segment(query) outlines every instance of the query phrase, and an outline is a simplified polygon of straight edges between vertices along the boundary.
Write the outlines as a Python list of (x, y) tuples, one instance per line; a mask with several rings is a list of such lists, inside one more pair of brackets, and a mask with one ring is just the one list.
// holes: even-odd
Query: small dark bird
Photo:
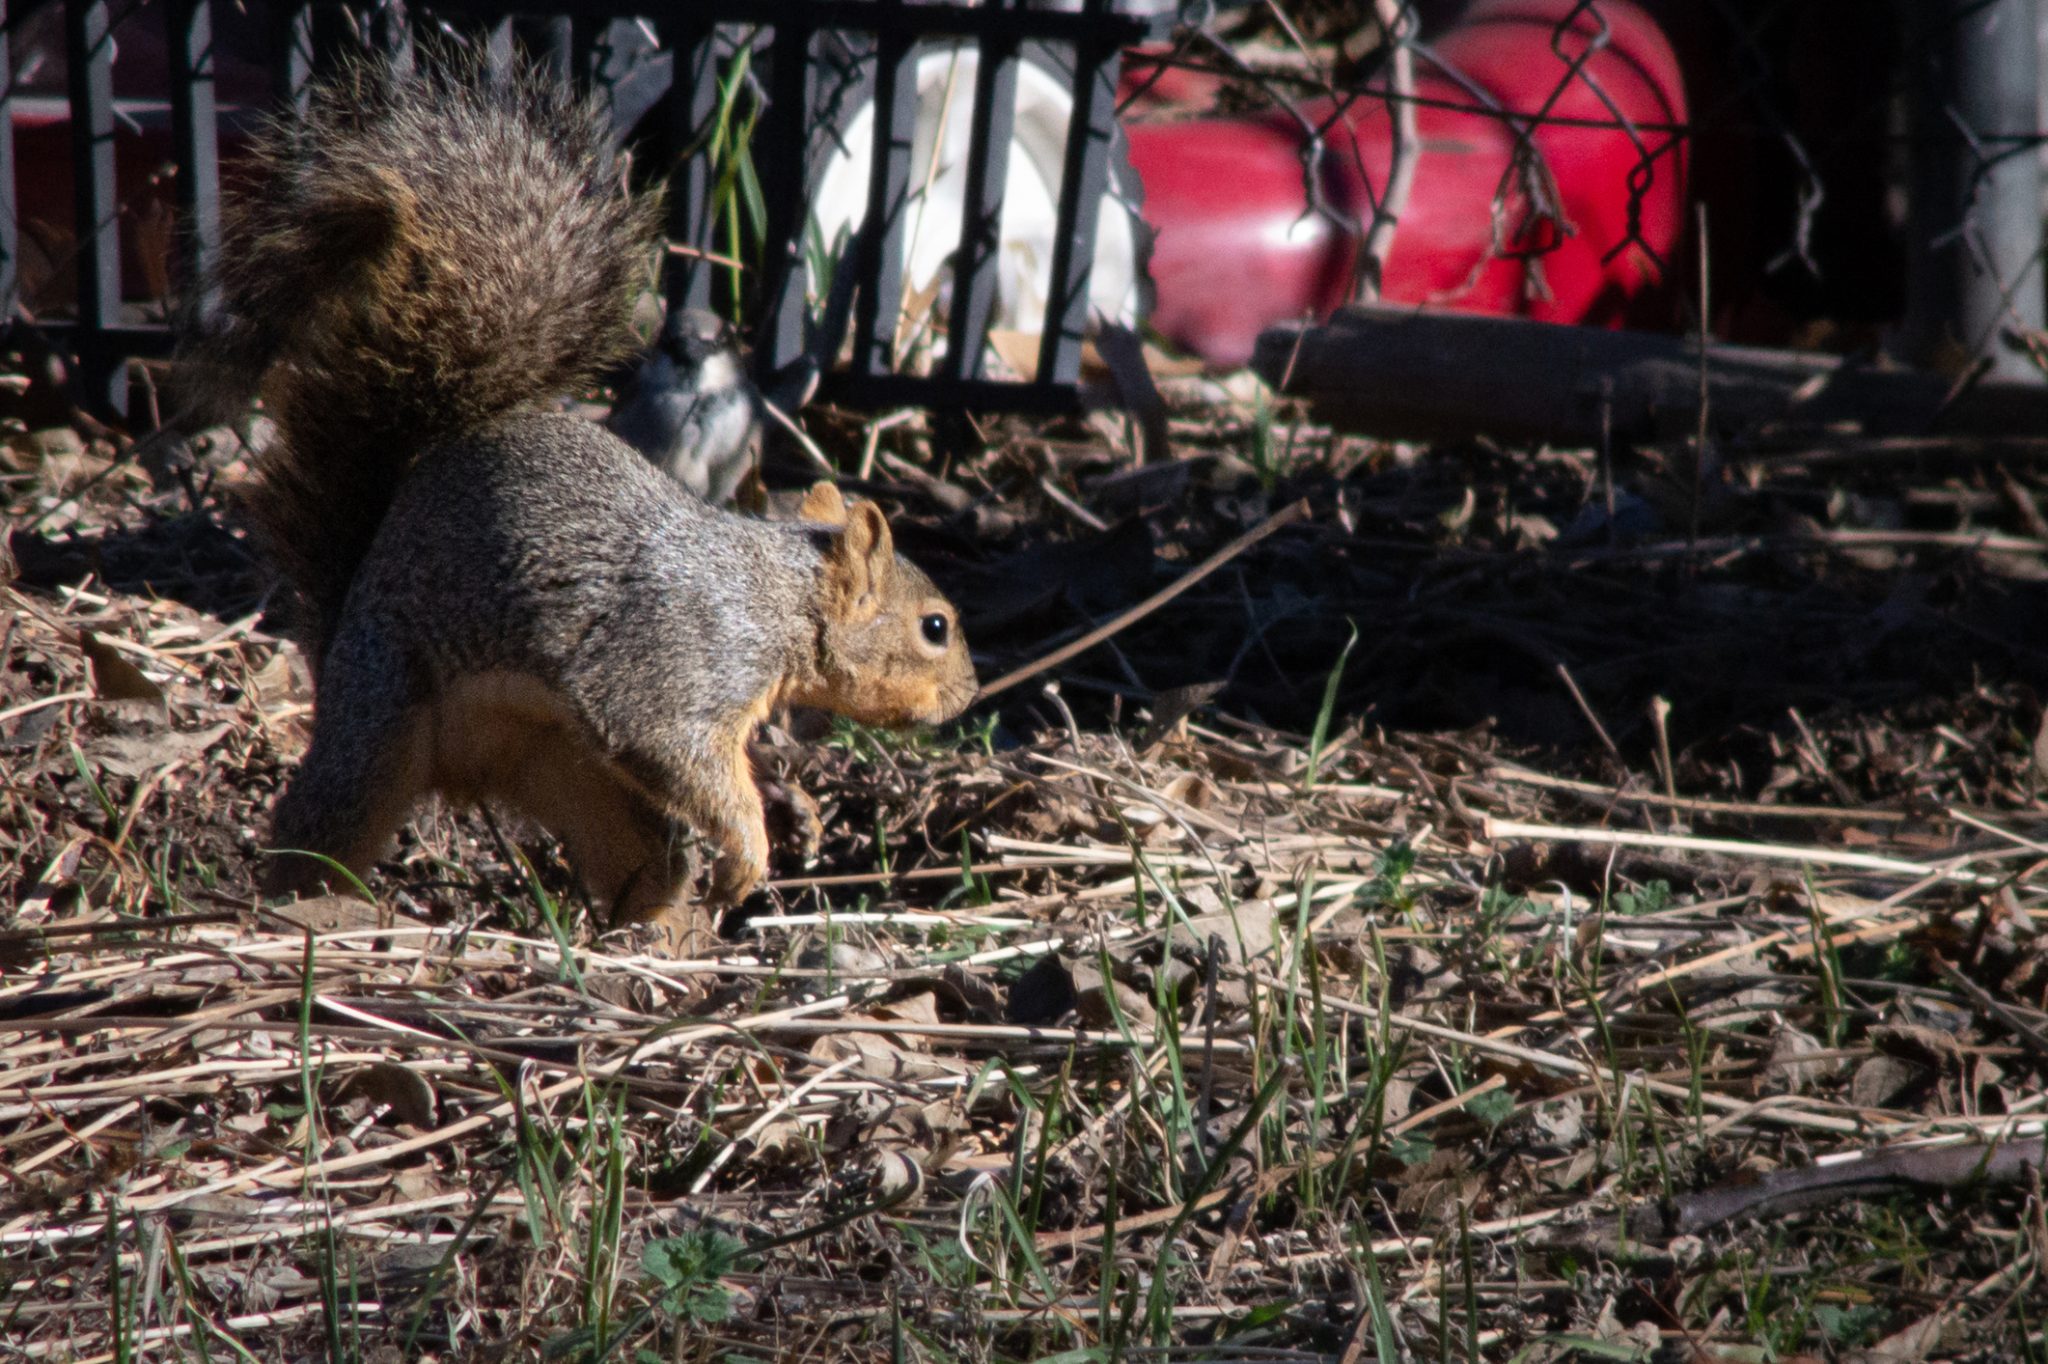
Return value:
[(760, 415), (760, 397), (746, 374), (729, 329), (719, 316), (699, 308), (672, 309), (656, 342), (648, 348), (605, 425), (694, 494), (715, 505), (729, 502), (753, 460)]

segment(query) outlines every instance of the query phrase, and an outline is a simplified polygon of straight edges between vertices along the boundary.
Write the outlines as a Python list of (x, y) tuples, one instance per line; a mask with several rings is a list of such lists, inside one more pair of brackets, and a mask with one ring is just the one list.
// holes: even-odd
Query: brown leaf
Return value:
[(1417, 1214), (1434, 1218), (1447, 1217), (1461, 1203), (1469, 1206), (1483, 1190), (1484, 1180), (1471, 1166), (1467, 1154), (1454, 1150), (1439, 1150), (1420, 1163), (1403, 1169), (1394, 1175), (1392, 1181), (1397, 1186), (1396, 1213)]
[(1897, 1099), (1931, 1076), (1927, 1068), (1893, 1056), (1879, 1054), (1868, 1058), (1859, 1065), (1850, 1083), (1850, 1100), (1856, 1106), (1866, 1108), (1883, 1108), (1892, 1106)]
[(160, 706), (168, 705), (162, 689), (103, 639), (90, 630), (80, 629), (77, 642), (87, 659), (93, 692), (98, 699), (113, 701), (144, 701)]
[(1839, 1070), (1843, 1064), (1839, 1058), (1799, 1059), (1827, 1049), (1819, 1039), (1787, 1024), (1781, 1024), (1773, 1034), (1771, 1050), (1757, 1081), (1760, 1092), (1792, 1094), (1803, 1092), (1814, 1083)]
[(431, 1129), (436, 1123), (437, 1097), (431, 1082), (416, 1070), (395, 1062), (375, 1062), (348, 1076), (336, 1094), (336, 1102), (349, 1098), (362, 1098), (374, 1105), (387, 1105), (399, 1121), (421, 1129)]
[(311, 691), (302, 670), (293, 666), (295, 651), (279, 648), (262, 666), (250, 674), (250, 684), (259, 703), (267, 707), (311, 700)]
[(853, 1070), (857, 1073), (888, 1080), (905, 1081), (925, 1080), (959, 1074), (959, 1067), (945, 1060), (912, 1050), (893, 1037), (862, 1031), (849, 1031), (820, 1037), (810, 1050), (813, 1057), (828, 1064), (850, 1059), (856, 1062)]
[(158, 768), (186, 762), (201, 756), (232, 729), (231, 723), (222, 722), (203, 730), (186, 732), (165, 729), (139, 735), (114, 735), (97, 739), (91, 746), (92, 757), (103, 771), (136, 780)]
[(1156, 1021), (1156, 1012), (1150, 999), (1120, 980), (1104, 978), (1098, 963), (1090, 961), (1069, 962), (1075, 996), (1074, 1007), (1084, 1024), (1097, 1028), (1113, 1028), (1117, 1026), (1119, 1012), (1124, 1025), (1149, 1025)]
[(941, 977), (941, 983), (955, 993), (957, 1006), (973, 1021), (990, 1022), (1004, 1017), (1003, 997), (983, 970), (972, 970), (957, 963), (946, 965)]
[(1870, 1349), (1855, 1356), (1859, 1364), (1912, 1364), (1925, 1359), (1940, 1343), (1945, 1322), (1942, 1314), (1937, 1313), (1913, 1323), (1881, 1341)]
[(394, 920), (390, 910), (352, 896), (331, 894), (296, 901), (274, 907), (269, 912), (299, 928), (324, 933), (355, 929), (389, 927)]
[[(871, 1009), (868, 1015), (880, 1020), (921, 1024), (934, 1024), (940, 1021), (937, 996), (929, 985), (922, 985), (906, 993), (888, 998)], [(913, 1034), (904, 1036), (904, 1044), (923, 1050), (929, 1048), (926, 1040)]]
[(1869, 1039), (1874, 1049), (1880, 1053), (1949, 1073), (1959, 1070), (1963, 1055), (1956, 1037), (1937, 1029), (1913, 1024), (1885, 1024), (1870, 1029)]

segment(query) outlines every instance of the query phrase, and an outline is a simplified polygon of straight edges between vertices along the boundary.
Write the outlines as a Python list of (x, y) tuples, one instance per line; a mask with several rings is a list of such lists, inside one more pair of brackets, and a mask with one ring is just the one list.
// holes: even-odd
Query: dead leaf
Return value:
[(186, 762), (201, 756), (232, 729), (232, 724), (222, 722), (203, 730), (183, 732), (166, 729), (139, 735), (114, 735), (95, 740), (90, 751), (97, 765), (105, 772), (137, 780), (153, 770)]
[(1453, 1150), (1439, 1150), (1418, 1164), (1404, 1168), (1391, 1178), (1397, 1188), (1396, 1211), (1438, 1219), (1447, 1218), (1461, 1203), (1470, 1207), (1483, 1189), (1484, 1180), (1471, 1166), (1466, 1154)]
[(1937, 1313), (1920, 1320), (1886, 1338), (1867, 1351), (1854, 1356), (1861, 1364), (1914, 1364), (1925, 1359), (1940, 1344), (1944, 1323), (1943, 1314)]
[(892, 1205), (909, 1199), (914, 1207), (924, 1187), (924, 1172), (921, 1166), (900, 1151), (881, 1151), (877, 1156), (869, 1175), (869, 1193), (871, 1201)]
[(1150, 999), (1122, 981), (1104, 977), (1098, 962), (1077, 961), (1068, 964), (1075, 996), (1074, 1007), (1084, 1024), (1091, 1027), (1108, 1029), (1117, 1027), (1119, 1014), (1124, 1025), (1149, 1025), (1156, 1022), (1157, 1014)]
[(319, 933), (390, 927), (395, 918), (389, 909), (352, 896), (331, 894), (296, 901), (274, 907), (269, 912), (297, 927)]
[(310, 688), (300, 669), (293, 667), (294, 651), (279, 648), (262, 666), (250, 674), (250, 685), (259, 703), (266, 708), (287, 704), (306, 702), (311, 699)]
[(1152, 750), (1169, 737), (1184, 739), (1187, 719), (1222, 692), (1225, 684), (1219, 680), (1167, 689), (1155, 695), (1151, 707), (1151, 718), (1137, 746), (1149, 756)]
[(1207, 954), (1210, 939), (1218, 940), (1222, 964), (1234, 967), (1243, 967), (1266, 955), (1273, 947), (1277, 910), (1271, 900), (1239, 901), (1234, 911), (1227, 909), (1191, 917), (1185, 925), (1176, 925), (1173, 937), (1176, 952), (1185, 950), (1199, 957)]
[(77, 642), (87, 658), (92, 687), (97, 699), (112, 701), (144, 701), (159, 706), (167, 706), (167, 700), (162, 689), (108, 643), (90, 630), (80, 629)]
[[(918, 1024), (937, 1024), (940, 1020), (937, 996), (931, 986), (918, 983), (909, 990), (899, 995), (893, 995), (871, 1009), (868, 1015), (879, 1020)], [(929, 1050), (927, 1039), (908, 1033), (903, 1039), (904, 1044), (920, 1050)]]
[(959, 1067), (943, 1059), (913, 1050), (894, 1037), (870, 1032), (852, 1030), (819, 1038), (810, 1050), (813, 1057), (828, 1064), (851, 1059), (855, 1061), (854, 1072), (885, 1080), (914, 1081), (945, 1077), (960, 1073)]
[(1017, 378), (1028, 382), (1035, 377), (1042, 337), (1038, 334), (993, 328), (988, 334), (988, 344), (1002, 364)]
[(399, 1121), (424, 1130), (432, 1128), (436, 1123), (437, 1097), (430, 1081), (416, 1070), (396, 1062), (376, 1062), (352, 1073), (345, 1079), (335, 1097), (337, 1102), (349, 1098), (362, 1098), (374, 1105), (388, 1106)]
[(1877, 1054), (1860, 1063), (1850, 1083), (1850, 1099), (1854, 1105), (1864, 1108), (1888, 1108), (1904, 1094), (1932, 1076), (1928, 1068), (1894, 1056)]
[(1782, 1022), (1773, 1034), (1771, 1050), (1758, 1079), (1759, 1092), (1774, 1094), (1801, 1094), (1814, 1083), (1839, 1070), (1843, 1064), (1839, 1058), (1799, 1059), (1827, 1049), (1820, 1039)]
[(1959, 1043), (1953, 1036), (1938, 1029), (1912, 1024), (1886, 1024), (1873, 1027), (1869, 1035), (1870, 1044), (1878, 1052), (1946, 1072), (1959, 1070), (1963, 1055)]

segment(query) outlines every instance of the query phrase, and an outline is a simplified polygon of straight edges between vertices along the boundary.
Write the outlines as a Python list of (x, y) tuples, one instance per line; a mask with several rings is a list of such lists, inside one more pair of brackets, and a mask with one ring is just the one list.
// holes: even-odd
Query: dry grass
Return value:
[[(2041, 576), (2023, 479), (1971, 466), (1758, 462), (1720, 493), (1704, 548), (1647, 533), (1557, 536), (1601, 486), (1588, 456), (1443, 449), (1421, 457), (1214, 415), (1174, 426), (1182, 460), (1133, 472), (1102, 433), (1011, 433), (937, 479), (916, 472), (914, 422), (881, 442), (907, 539), (960, 591), (987, 676), (1081, 634), (1299, 495), (1313, 511), (1141, 623), (946, 735), (903, 741), (840, 728), (807, 745), (775, 734), (763, 759), (818, 798), (827, 838), (713, 960), (669, 962), (594, 932), (552, 847), (516, 827), (430, 812), (379, 881), (380, 904), (263, 908), (249, 891), (268, 802), (303, 740), (304, 683), (261, 615), (263, 581), (202, 499), (16, 438), (8, 490), (23, 571), (0, 625), (0, 1358), (1424, 1360), (2045, 1359), (2041, 1153), (2048, 1113), (2048, 845), (2038, 798), (2039, 653), (2008, 628)], [(1663, 487), (1654, 453), (1621, 471), (1625, 494)], [(827, 450), (862, 451), (866, 432), (824, 424)], [(227, 447), (201, 461), (225, 488), (239, 471)]]

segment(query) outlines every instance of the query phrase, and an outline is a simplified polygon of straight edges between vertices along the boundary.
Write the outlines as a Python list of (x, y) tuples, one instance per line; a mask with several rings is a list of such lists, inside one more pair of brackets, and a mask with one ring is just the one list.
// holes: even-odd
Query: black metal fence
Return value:
[[(745, 311), (762, 373), (825, 358), (822, 395), (861, 404), (1047, 410), (1075, 404), (1099, 215), (1111, 176), (1122, 50), (1172, 35), (1153, 63), (1203, 69), (1230, 82), (1235, 99), (1299, 117), (1305, 214), (1338, 215), (1363, 243), (1398, 228), (1401, 207), (1370, 186), (1365, 208), (1332, 209), (1315, 190), (1330, 128), (1351, 107), (1406, 102), (1390, 53), (1470, 87), (1469, 113), (1499, 121), (1519, 149), (1491, 209), (1517, 199), (1542, 211), (1547, 172), (1535, 141), (1555, 102), (1504, 109), (1444, 60), (1432, 36), (1500, 0), (1355, 0), (1343, 21), (1386, 36), (1345, 69), (1318, 65), (1282, 2), (1240, 12), (1293, 40), (1298, 61), (1248, 60), (1232, 44), (1232, 6), (1191, 0), (993, 0), (979, 4), (877, 0), (595, 0), (565, 16), (472, 0), (405, 9), (395, 0), (354, 5), (212, 5), (206, 0), (0, 0), (0, 301), (74, 355), (86, 404), (121, 411), (131, 359), (164, 356), (172, 343), (165, 301), (203, 279), (216, 244), (223, 143), (279, 102), (297, 101), (324, 62), (355, 45), (401, 53), (424, 30), (479, 44), (498, 63), (522, 49), (609, 93), (618, 119), (667, 150), (672, 301), (701, 306), (714, 298), (716, 165), (698, 154), (740, 51), (757, 56), (751, 158), (760, 180), (762, 257), (748, 262)], [(1684, 127), (1638, 127), (1617, 111), (1612, 123), (1638, 150), (1619, 193), (1631, 199), (1674, 172), (1682, 142), (1690, 193), (1710, 211), (1714, 330), (1747, 341), (1796, 337), (1801, 317), (1848, 323), (1832, 344), (1854, 347), (1884, 329), (1897, 352), (1924, 363), (1943, 344), (2010, 371), (2043, 342), (2035, 0), (1637, 0), (1672, 38), (1692, 99)], [(1043, 331), (1026, 381), (985, 373), (1019, 71), (1038, 43), (1061, 49), (1072, 88)], [(920, 43), (962, 42), (978, 56), (963, 200), (941, 327), (949, 341), (926, 373), (903, 370), (899, 354), (906, 211), (923, 188), (913, 152)], [(863, 225), (841, 260), (854, 284), (815, 315), (816, 243), (806, 241), (816, 114), (837, 71), (822, 57), (831, 47), (856, 53), (861, 96), (875, 110)], [(1653, 262), (1667, 277), (1671, 328), (1699, 325), (1696, 241)], [(23, 180), (24, 147), (62, 135), (70, 185), (61, 209), (47, 172)], [(1564, 4), (1555, 29), (1603, 27), (1619, 0)], [(141, 182), (171, 207), (160, 222), (134, 208)], [(1589, 80), (1580, 63), (1558, 60), (1556, 90)], [(1301, 115), (1316, 100), (1337, 101), (1338, 115)], [(38, 278), (61, 303), (33, 307)], [(67, 217), (69, 236), (32, 225)]]
[[(720, 100), (722, 67), (741, 44), (765, 55), (766, 91), (751, 147), (768, 219), (752, 312), (757, 367), (772, 375), (816, 349), (806, 332), (805, 176), (823, 35), (857, 35), (871, 63), (875, 137), (864, 225), (849, 258), (855, 271), (852, 364), (825, 374), (825, 394), (876, 405), (905, 403), (1021, 409), (1071, 407), (1079, 371), (1097, 215), (1107, 181), (1120, 49), (1164, 29), (1172, 17), (1123, 0), (1084, 0), (1073, 9), (904, 3), (900, 0), (584, 0), (571, 16), (532, 14), (520, 6), (454, 0), (431, 7), (275, 5), (253, 26), (249, 8), (235, 9), (235, 53), (245, 63), (260, 46), (272, 101), (297, 102), (324, 63), (353, 46), (404, 56), (422, 30), (481, 45), (490, 62), (507, 63), (519, 47), (596, 86), (629, 86), (635, 121), (680, 151), (700, 145)], [(223, 47), (208, 0), (165, 0), (123, 7), (100, 0), (10, 6), (0, 0), (0, 71), (19, 72), (22, 34), (61, 9), (65, 115), (72, 172), (72, 314), (33, 321), (76, 360), (82, 399), (90, 406), (125, 412), (128, 360), (166, 355), (173, 335), (164, 312), (123, 303), (124, 167), (117, 165), (117, 119), (137, 117), (116, 98), (116, 26), (135, 39), (161, 36), (167, 107), (144, 103), (142, 115), (165, 118), (177, 220), (166, 255), (178, 284), (203, 282), (218, 245), (221, 134), (262, 114), (264, 100), (223, 101), (217, 91)], [(900, 298), (905, 211), (915, 190), (911, 162), (917, 93), (910, 73), (918, 43), (940, 38), (972, 42), (980, 55), (966, 206), (954, 256), (949, 336), (985, 337), (996, 289), (997, 241), (1021, 50), (1028, 41), (1058, 44), (1071, 55), (1075, 100), (1062, 170), (1048, 313), (1034, 379), (1021, 383), (984, 378), (982, 344), (952, 344), (936, 373), (898, 374), (890, 364), (897, 320), (881, 301)], [(670, 240), (687, 249), (671, 258), (670, 301), (704, 306), (711, 298), (713, 168), (704, 156), (676, 155), (668, 189)], [(23, 245), (13, 129), (25, 97), (13, 78), (0, 93), (0, 297), (14, 314), (21, 296)]]

